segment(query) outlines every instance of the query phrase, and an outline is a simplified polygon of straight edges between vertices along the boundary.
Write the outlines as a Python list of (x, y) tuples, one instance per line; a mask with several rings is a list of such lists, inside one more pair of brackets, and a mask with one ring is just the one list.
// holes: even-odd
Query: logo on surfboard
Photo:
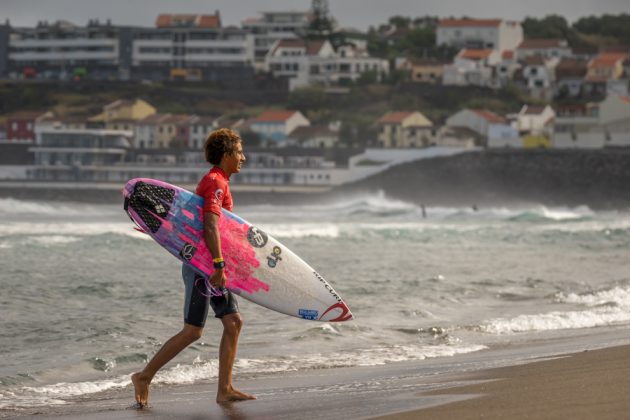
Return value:
[(271, 255), (267, 257), (269, 267), (274, 268), (275, 268), (278, 262), (282, 260), (283, 259), (279, 256), (282, 252), (281, 248), (278, 246), (273, 246), (273, 251)]
[(195, 254), (197, 250), (198, 249), (191, 244), (187, 243), (186, 243), (182, 249), (181, 249), (179, 254), (184, 260), (189, 261), (192, 259)]
[(266, 233), (254, 226), (250, 226), (247, 234), (247, 238), (250, 244), (255, 247), (260, 248), (264, 247), (268, 241), (268, 237)]

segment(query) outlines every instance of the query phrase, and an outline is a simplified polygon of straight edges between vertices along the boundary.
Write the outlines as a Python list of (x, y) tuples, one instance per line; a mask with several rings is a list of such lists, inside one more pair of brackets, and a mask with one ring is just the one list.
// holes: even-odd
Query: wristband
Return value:
[(213, 265), (214, 269), (223, 269), (225, 267), (225, 263), (221, 258), (221, 261), (219, 262), (214, 262)]
[(214, 258), (213, 261), (213, 263), (219, 263), (224, 261), (225, 260), (221, 257), (217, 257), (219, 258)]

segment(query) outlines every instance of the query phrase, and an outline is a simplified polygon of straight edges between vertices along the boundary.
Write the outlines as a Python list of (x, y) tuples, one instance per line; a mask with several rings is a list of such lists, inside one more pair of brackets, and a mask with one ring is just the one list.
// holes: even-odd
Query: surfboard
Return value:
[[(346, 304), (335, 290), (319, 273), (293, 252), (266, 232), (233, 213), (223, 209), (219, 221), (222, 255), (226, 262), (226, 287), (235, 294), (262, 306), (284, 314), (308, 320), (338, 322), (352, 320), (353, 316)], [(129, 216), (137, 225), (137, 229), (147, 234), (174, 256), (207, 278), (213, 273), (212, 257), (205, 244), (203, 232), (203, 198), (185, 189), (157, 180), (146, 178), (138, 178), (128, 181), (123, 189), (124, 208)]]

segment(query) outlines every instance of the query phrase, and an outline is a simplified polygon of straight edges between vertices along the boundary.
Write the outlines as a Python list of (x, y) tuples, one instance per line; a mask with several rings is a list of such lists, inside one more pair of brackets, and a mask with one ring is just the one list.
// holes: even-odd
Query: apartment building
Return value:
[(242, 86), (252, 82), (254, 57), (254, 38), (252, 34), (234, 27), (222, 28), (218, 11), (215, 15), (196, 15), (164, 14), (157, 17), (155, 27), (149, 28), (112, 25), (110, 21), (103, 23), (91, 19), (84, 28), (66, 21), (50, 23), (43, 21), (33, 28), (15, 28), (8, 25), (0, 26), (0, 71), (11, 79), (43, 79), (64, 80), (81, 79), (104, 80), (147, 80), (152, 81), (175, 80), (202, 80)]
[(448, 45), (460, 48), (489, 49), (497, 50), (501, 52), (507, 50), (515, 50), (523, 40), (523, 30), (521, 24), (517, 22), (500, 19), (443, 19), (438, 22), (436, 37), (436, 41), (437, 45)]

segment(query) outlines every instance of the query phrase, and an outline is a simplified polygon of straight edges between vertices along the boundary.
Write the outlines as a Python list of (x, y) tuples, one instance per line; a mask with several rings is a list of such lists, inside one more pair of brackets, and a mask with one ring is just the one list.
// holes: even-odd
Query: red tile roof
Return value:
[(438, 25), (440, 27), (496, 27), (500, 25), (502, 21), (501, 19), (441, 19)]
[(255, 120), (257, 122), (284, 122), (294, 115), (297, 111), (293, 110), (268, 110), (270, 111), (265, 111), (258, 116)]
[(601, 53), (594, 57), (589, 64), (589, 67), (611, 67), (617, 64), (620, 60), (624, 60), (628, 58), (628, 54), (622, 53)]
[(457, 55), (461, 58), (473, 60), (479, 60), (483, 59), (488, 58), (493, 51), (492, 49), (464, 49)]
[(629, 104), (630, 104), (630, 96), (619, 96), (620, 99), (625, 102)]
[(399, 111), (395, 112), (389, 112), (384, 115), (379, 121), (380, 123), (385, 124), (399, 124), (403, 122), (407, 118), (413, 114), (413, 112), (407, 111)]
[(502, 59), (513, 59), (514, 57), (514, 51), (512, 50), (506, 50), (502, 52)]
[(475, 113), (482, 118), (491, 123), (504, 123), (506, 122), (505, 118), (502, 117), (493, 112), (488, 110), (478, 109), (472, 109), (471, 111)]
[(156, 20), (156, 27), (160, 28), (169, 27), (192, 27), (215, 28), (221, 28), (221, 22), (219, 13), (218, 12), (214, 15), (177, 14), (160, 14)]

